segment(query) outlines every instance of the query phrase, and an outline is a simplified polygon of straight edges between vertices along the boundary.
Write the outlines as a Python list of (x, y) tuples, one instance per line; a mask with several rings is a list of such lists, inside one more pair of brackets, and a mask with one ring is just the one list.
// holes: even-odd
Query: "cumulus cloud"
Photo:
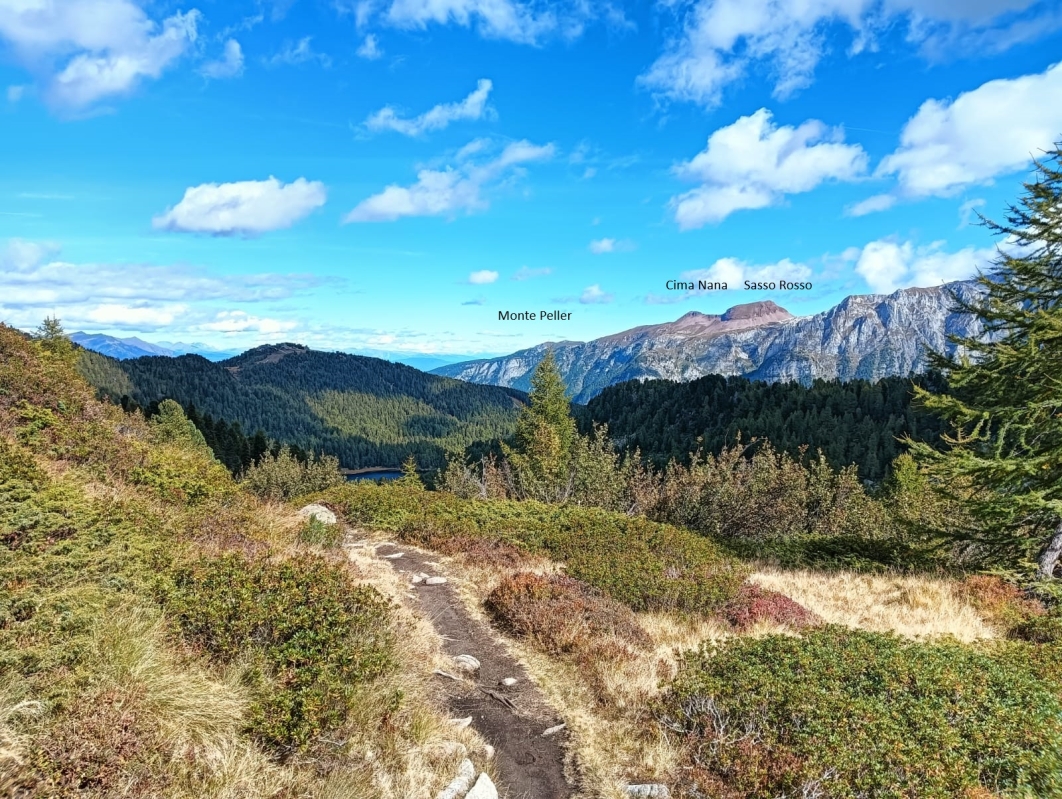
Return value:
[(45, 3), (30, 2), (0, 3), (0, 39), (8, 43), (15, 59), (36, 74), (44, 89), (44, 96), (53, 106), (65, 110), (79, 111), (107, 98), (129, 94), (144, 79), (156, 79), (192, 48), (197, 38), (197, 26), (201, 16), (197, 10), (176, 13), (160, 21), (152, 20), (133, 0), (53, 0)]
[(310, 274), (273, 274), (213, 276), (201, 269), (185, 266), (74, 263), (62, 260), (57, 244), (12, 239), (0, 251), (0, 319), (27, 329), (36, 326), (45, 315), (56, 314), (70, 330), (85, 326), (146, 330), (194, 323), (201, 314), (203, 304), (275, 302), (315, 289), (329, 282)]
[(782, 100), (811, 84), (828, 41), (827, 28), (842, 26), (850, 31), (849, 56), (874, 48), (877, 34), (901, 25), (906, 28), (907, 40), (932, 59), (946, 52), (962, 51), (991, 42), (995, 48), (1011, 46), (1059, 27), (1062, 19), (1045, 0), (981, 0), (972, 3), (949, 0), (696, 0), (685, 7), (680, 33), (669, 41), (663, 52), (639, 79), (640, 84), (663, 98), (693, 102), (710, 107), (720, 104), (723, 89), (748, 74), (752, 69), (766, 67), (774, 76), (774, 96)]
[(978, 270), (987, 268), (997, 255), (995, 248), (980, 248), (968, 247), (955, 252), (944, 252), (945, 242), (939, 241), (920, 247), (909, 241), (901, 242), (886, 240), (878, 240), (863, 246), (855, 266), (855, 272), (862, 277), (873, 292), (888, 293), (907, 286), (929, 287), (974, 276)]
[(222, 57), (204, 64), (200, 70), (201, 74), (208, 78), (215, 79), (233, 78), (242, 74), (244, 67), (244, 59), (242, 49), (238, 41), (234, 39), (228, 39), (225, 44)]
[(376, 60), (380, 58), (385, 54), (379, 46), (377, 36), (370, 34), (365, 36), (364, 40), (357, 50), (356, 55), (361, 58), (368, 60)]
[[(724, 283), (729, 290), (742, 289), (746, 280), (755, 282), (808, 281), (813, 277), (812, 269), (807, 265), (786, 258), (771, 264), (753, 264), (734, 257), (725, 257), (717, 260), (706, 268), (684, 271), (680, 276), (681, 280), (691, 282), (704, 281), (710, 283)], [(645, 299), (647, 304), (672, 304), (709, 293), (697, 290), (682, 292), (670, 292), (665, 295), (648, 294)]]
[(482, 190), (496, 184), (504, 178), (520, 176), (522, 164), (551, 158), (556, 150), (552, 144), (537, 146), (525, 140), (510, 144), (494, 159), (478, 165), (470, 161), (443, 170), (423, 169), (418, 172), (418, 181), (407, 188), (394, 184), (386, 187), (383, 191), (364, 200), (344, 217), (344, 222), (370, 222), (393, 221), (403, 217), (453, 215), (460, 211), (470, 213), (485, 209), (488, 204), (481, 194)]
[(497, 281), (499, 274), (497, 271), (489, 270), (480, 270), (470, 273), (468, 279), (468, 283), (475, 285), (491, 284)]
[(525, 265), (520, 268), (517, 272), (512, 275), (511, 279), (515, 281), (524, 281), (546, 276), (552, 273), (552, 269), (548, 268), (540, 268), (536, 269), (530, 268)]
[(926, 101), (904, 127), (899, 148), (881, 161), (877, 175), (896, 177), (900, 194), (910, 198), (953, 195), (968, 186), (990, 184), (995, 177), (1017, 171), (1028, 165), (1031, 158), (1050, 148), (1062, 129), (1062, 62), (1038, 74), (990, 81), (950, 101), (933, 99)]
[(845, 143), (842, 129), (829, 127), (816, 120), (810, 120), (797, 127), (775, 125), (767, 108), (760, 110), (712, 133), (705, 149), (689, 161), (676, 166), (673, 171), (680, 178), (701, 182), (699, 187), (672, 198), (670, 204), (680, 228), (686, 230), (721, 221), (737, 210), (763, 208), (780, 203), (785, 195), (810, 191), (827, 180), (851, 181), (861, 177), (867, 170), (867, 155), (859, 145)]
[(300, 178), (286, 185), (271, 176), (268, 180), (202, 184), (187, 189), (180, 203), (153, 219), (155, 229), (226, 236), (231, 235), (253, 236), (270, 231), (289, 227), (326, 203), (326, 191), (323, 183)]
[(419, 136), (428, 131), (443, 129), (453, 122), (460, 120), (476, 120), (494, 115), (493, 109), (487, 105), (487, 100), (492, 88), (492, 82), (488, 79), (480, 79), (475, 90), (460, 102), (436, 105), (428, 111), (412, 119), (402, 119), (393, 107), (386, 106), (368, 117), (363, 125), (370, 131), (390, 130), (409, 136)]
[(281, 65), (296, 65), (315, 60), (325, 67), (331, 66), (331, 58), (326, 54), (315, 51), (311, 46), (312, 36), (305, 36), (296, 43), (285, 42), (281, 50), (272, 56), (267, 63), (272, 66)]
[(592, 240), (589, 245), (589, 250), (594, 254), (602, 254), (628, 251), (633, 250), (635, 246), (632, 241), (624, 239), (602, 238), (603, 239)]

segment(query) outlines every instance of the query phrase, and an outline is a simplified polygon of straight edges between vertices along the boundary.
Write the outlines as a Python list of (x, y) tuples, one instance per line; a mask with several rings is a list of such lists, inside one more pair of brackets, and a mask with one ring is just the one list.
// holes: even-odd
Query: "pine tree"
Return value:
[(960, 354), (953, 361), (938, 355), (933, 364), (946, 373), (952, 390), (948, 394), (916, 389), (919, 400), (952, 424), (942, 452), (911, 442), (912, 451), (943, 491), (966, 498), (973, 522), (955, 534), (995, 551), (1036, 558), (1039, 578), (1053, 577), (1062, 553), (1062, 145), (1037, 162), (1037, 177), (1024, 185), (1025, 193), (1017, 205), (1010, 205), (1004, 225), (982, 218), (982, 224), (1006, 239), (992, 268), (977, 279), (984, 291), (983, 298), (959, 303), (960, 310), (976, 315), (984, 324), (986, 338), (952, 338)]
[(517, 420), (514, 447), (503, 445), (503, 450), (512, 473), (514, 491), (518, 496), (546, 501), (565, 501), (571, 490), (570, 465), (577, 432), (565, 386), (551, 350), (537, 366), (532, 378), (528, 404), (522, 410)]
[(35, 337), (46, 352), (55, 357), (67, 363), (73, 363), (77, 358), (77, 352), (74, 345), (67, 336), (59, 320), (54, 317), (46, 317), (35, 331)]
[(416, 459), (413, 454), (409, 454), (402, 465), (402, 477), (395, 482), (406, 487), (424, 489), (424, 484), (420, 477)]

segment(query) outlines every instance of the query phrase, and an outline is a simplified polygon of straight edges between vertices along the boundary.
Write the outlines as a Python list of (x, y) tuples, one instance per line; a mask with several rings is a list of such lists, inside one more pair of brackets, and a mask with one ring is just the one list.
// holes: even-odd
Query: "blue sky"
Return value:
[[(0, 320), (28, 329), (55, 313), (67, 328), (234, 348), (290, 339), (324, 349), (497, 355), (548, 340), (581, 339), (768, 298), (799, 315), (822, 311), (847, 294), (887, 291), (966, 277), (993, 256), (993, 241), (973, 213), (1000, 217), (1028, 175), (1030, 156), (1062, 135), (1062, 3), (1027, 0), (666, 0), (655, 3), (604, 2), (524, 3), (514, 0), (284, 0), (266, 1), (0, 0)], [(498, 322), (498, 310), (570, 310), (567, 322)], [(731, 290), (694, 294), (664, 290), (667, 279), (724, 279)], [(812, 291), (743, 291), (744, 279), (811, 281)]]

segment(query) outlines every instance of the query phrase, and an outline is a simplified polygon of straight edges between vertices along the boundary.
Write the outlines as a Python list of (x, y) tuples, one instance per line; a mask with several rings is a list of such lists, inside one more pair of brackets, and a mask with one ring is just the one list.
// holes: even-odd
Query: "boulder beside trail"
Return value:
[(314, 503), (305, 506), (298, 511), (298, 515), (308, 518), (315, 518), (320, 522), (330, 525), (337, 523), (337, 518), (334, 512), (322, 505)]
[(498, 799), (498, 792), (496, 787), (490, 778), (486, 773), (481, 773), (471, 790), (466, 794), (465, 799)]

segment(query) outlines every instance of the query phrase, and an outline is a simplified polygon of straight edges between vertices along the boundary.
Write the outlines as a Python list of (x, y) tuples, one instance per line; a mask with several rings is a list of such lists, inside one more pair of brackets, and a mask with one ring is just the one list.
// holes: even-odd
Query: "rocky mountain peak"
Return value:
[(765, 317), (772, 317), (772, 322), (776, 317), (793, 318), (789, 312), (772, 301), (767, 300), (737, 305), (730, 308), (721, 316), (722, 320), (727, 321), (761, 319)]

